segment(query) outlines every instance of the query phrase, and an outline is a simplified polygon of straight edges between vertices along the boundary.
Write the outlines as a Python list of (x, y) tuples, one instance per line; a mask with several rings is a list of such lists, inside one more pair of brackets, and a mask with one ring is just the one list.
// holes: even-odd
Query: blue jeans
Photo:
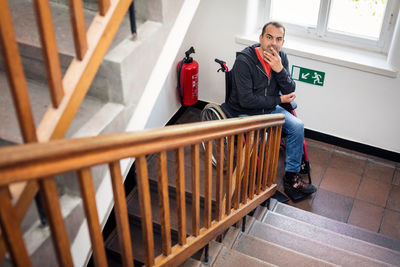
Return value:
[(282, 131), (287, 135), (286, 140), (286, 152), (285, 167), (285, 171), (290, 172), (299, 172), (301, 165), (303, 151), (304, 135), (304, 123), (299, 119), (283, 108), (281, 106), (277, 105), (275, 109), (270, 113), (272, 114), (281, 113), (285, 115), (285, 122), (282, 127)]

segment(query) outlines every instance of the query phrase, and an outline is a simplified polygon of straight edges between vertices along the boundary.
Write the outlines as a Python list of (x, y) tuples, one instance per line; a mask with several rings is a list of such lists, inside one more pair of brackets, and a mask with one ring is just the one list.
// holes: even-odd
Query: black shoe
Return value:
[(284, 188), (287, 189), (292, 189), (296, 190), (305, 194), (311, 194), (317, 191), (316, 187), (311, 184), (307, 183), (304, 182), (300, 177), (298, 173), (297, 173), (293, 175), (286, 173), (284, 179)]

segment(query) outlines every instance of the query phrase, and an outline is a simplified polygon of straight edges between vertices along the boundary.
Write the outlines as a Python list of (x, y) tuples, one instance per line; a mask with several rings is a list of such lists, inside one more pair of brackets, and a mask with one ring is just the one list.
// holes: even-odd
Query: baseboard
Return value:
[(305, 137), (318, 141), (348, 149), (362, 153), (378, 157), (396, 162), (400, 162), (400, 153), (398, 153), (386, 150), (368, 145), (340, 138), (308, 129), (305, 129)]

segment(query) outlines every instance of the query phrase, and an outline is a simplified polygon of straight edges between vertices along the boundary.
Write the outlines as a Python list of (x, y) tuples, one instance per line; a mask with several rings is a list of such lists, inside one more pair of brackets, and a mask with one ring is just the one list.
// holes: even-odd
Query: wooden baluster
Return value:
[(14, 106), (16, 111), (21, 132), (24, 142), (36, 142), (37, 140), (35, 127), (25, 77), (13, 27), (9, 6), (7, 0), (0, 0), (0, 49), (2, 53), (4, 65), (6, 72), (13, 99)]
[(261, 131), (260, 129), (261, 134), (260, 135), (260, 151), (258, 159), (258, 170), (256, 186), (256, 194), (260, 194), (261, 190), (262, 181), (264, 165), (264, 159), (266, 148), (266, 130), (264, 127)]
[(267, 185), (268, 187), (271, 186), (273, 178), (274, 172), (274, 163), (276, 151), (276, 147), (275, 145), (277, 137), (277, 129), (276, 127), (272, 127), (271, 132), (271, 140), (269, 149), (270, 151), (269, 156), (269, 160), (268, 164), (269, 164), (267, 180)]
[(96, 204), (95, 188), (94, 187), (93, 180), (90, 168), (85, 168), (78, 171), (78, 178), (80, 186), (80, 190), (87, 221), (90, 237), (92, 244), (94, 260), (96, 266), (107, 266), (107, 262), (101, 228), (99, 222), (98, 214)]
[(14, 266), (31, 266), (31, 262), (27, 251), (25, 246), (23, 236), (19, 224), (15, 224), (18, 220), (9, 195), (8, 188), (6, 187), (0, 187), (0, 223), (4, 240), (7, 246), (13, 262)]
[(254, 196), (256, 175), (256, 169), (258, 157), (259, 136), (259, 131), (256, 131), (253, 143), (251, 158), (250, 178), (249, 181), (249, 198), (252, 199), (253, 199)]
[(273, 133), (272, 128), (268, 128), (267, 133), (267, 142), (265, 155), (264, 160), (264, 164), (262, 180), (262, 191), (266, 190), (267, 180), (269, 176), (270, 168), (271, 150), (271, 145), (273, 137)]
[(101, 16), (105, 16), (110, 6), (110, 0), (98, 0), (98, 9)]
[(110, 162), (109, 166), (111, 177), (111, 181), (113, 190), (114, 202), (115, 203), (114, 207), (116, 223), (117, 230), (120, 248), (121, 250), (121, 255), (123, 266), (128, 267), (134, 267), (134, 259), (132, 249), (129, 226), (129, 222), (126, 203), (125, 192), (120, 166), (119, 162)]
[(154, 243), (152, 223), (151, 203), (148, 176), (147, 162), (145, 156), (141, 156), (137, 158), (135, 163), (137, 171), (137, 180), (140, 206), (142, 231), (146, 254), (146, 258), (145, 262), (146, 266), (154, 266)]
[(33, 0), (33, 6), (34, 6), (37, 24), (39, 30), (41, 43), (42, 47), (42, 52), (44, 59), (46, 67), (47, 78), (53, 107), (57, 109), (64, 95), (64, 90), (63, 90), (61, 69), (54, 30), (49, 1)]
[(223, 189), (223, 178), (224, 164), (224, 160), (228, 160), (224, 158), (224, 139), (226, 138), (221, 138), (217, 140), (217, 158), (216, 179), (216, 220), (219, 221), (222, 219), (223, 211), (222, 201)]
[(73, 32), (73, 36), (76, 54), (76, 55), (79, 60), (83, 60), (88, 48), (88, 45), (86, 35), (86, 30), (82, 0), (69, 0), (70, 16)]
[(186, 216), (185, 183), (185, 177), (184, 154), (184, 147), (180, 147), (175, 151), (175, 155), (176, 161), (175, 159), (176, 179), (176, 193), (177, 203), (178, 225), (178, 243), (182, 246), (186, 244)]
[(251, 149), (253, 145), (254, 131), (252, 131), (247, 134), (246, 141), (245, 149), (244, 168), (243, 184), (242, 193), (242, 202), (244, 205), (247, 201), (248, 195), (248, 185), (249, 175), (250, 165)]
[(68, 237), (62, 215), (57, 190), (56, 181), (51, 177), (50, 177), (39, 180), (40, 193), (43, 200), (43, 204), (46, 212), (46, 217), (49, 223), (51, 230), (53, 242), (54, 247), (57, 255), (58, 261), (61, 266), (72, 266), (73, 264)]
[(230, 214), (232, 205), (231, 199), (232, 193), (232, 174), (233, 170), (234, 152), (234, 136), (229, 136), (228, 139), (227, 159), (226, 180), (226, 193), (225, 197), (226, 203), (225, 210), (225, 214), (228, 215)]
[(199, 148), (199, 144), (196, 144), (191, 146), (191, 164), (192, 186), (192, 232), (193, 236), (198, 236), (200, 231), (200, 171)]
[(162, 247), (163, 255), (168, 256), (171, 252), (171, 239), (170, 216), (170, 210), (168, 190), (167, 165), (167, 158), (166, 153), (167, 152), (163, 151), (159, 153), (158, 164), (158, 188), (161, 222)]
[(233, 198), (233, 204), (235, 209), (238, 209), (240, 200), (241, 177), (242, 173), (242, 160), (243, 154), (242, 156), (244, 135), (245, 134), (241, 133), (238, 136), (237, 145), (236, 160), (237, 158), (236, 165), (236, 173), (235, 186)]
[(212, 143), (211, 141), (207, 141), (206, 143), (205, 141), (205, 160), (204, 164), (205, 168), (205, 172), (204, 187), (205, 191), (204, 214), (204, 226), (207, 228), (211, 227), (212, 208), (211, 203), (212, 199)]
[(275, 143), (273, 144), (275, 148), (274, 150), (275, 154), (274, 152), (273, 162), (274, 162), (273, 168), (272, 183), (275, 184), (276, 182), (277, 168), (279, 156), (280, 141), (281, 137), (281, 132), (282, 128), (281, 126), (277, 126), (275, 127), (277, 132), (275, 138)]

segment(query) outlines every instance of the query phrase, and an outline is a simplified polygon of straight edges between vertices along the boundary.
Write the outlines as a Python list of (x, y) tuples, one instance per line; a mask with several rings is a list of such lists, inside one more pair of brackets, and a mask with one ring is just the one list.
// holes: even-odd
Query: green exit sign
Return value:
[(318, 71), (297, 66), (293, 65), (292, 68), (292, 78), (295, 80), (301, 81), (306, 83), (315, 84), (313, 85), (323, 86), (325, 77), (325, 72)]

